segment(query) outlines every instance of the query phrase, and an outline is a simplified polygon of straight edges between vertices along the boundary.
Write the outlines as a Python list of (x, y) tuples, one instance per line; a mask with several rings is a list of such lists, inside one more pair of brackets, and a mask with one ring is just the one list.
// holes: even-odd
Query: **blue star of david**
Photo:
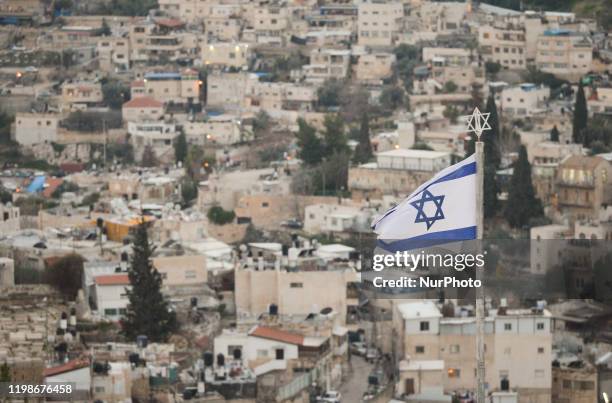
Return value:
[[(417, 215), (414, 223), (419, 223), (424, 222), (427, 226), (428, 231), (434, 223), (438, 220), (442, 220), (445, 218), (442, 209), (442, 204), (444, 200), (445, 196), (443, 195), (439, 196), (435, 196), (430, 192), (426, 188), (421, 194), (421, 198), (410, 203), (417, 211)], [(433, 217), (428, 217), (424, 211), (424, 207), (426, 202), (433, 202), (436, 207), (436, 211)]]

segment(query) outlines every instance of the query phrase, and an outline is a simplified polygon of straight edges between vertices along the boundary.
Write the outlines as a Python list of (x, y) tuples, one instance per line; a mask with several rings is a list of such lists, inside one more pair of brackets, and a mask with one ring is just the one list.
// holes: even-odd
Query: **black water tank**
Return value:
[(192, 297), (190, 301), (190, 305), (192, 308), (197, 307), (198, 303), (198, 298), (196, 297)]
[(288, 256), (288, 254), (289, 246), (284, 244), (282, 246), (282, 255), (284, 256)]
[(203, 355), (204, 363), (206, 367), (212, 367), (214, 362), (214, 357), (212, 353), (210, 352), (205, 352)]
[(121, 261), (124, 262), (128, 262), (129, 258), (129, 257), (128, 253), (124, 251), (124, 252), (121, 253)]
[(128, 358), (130, 363), (136, 366), (139, 364), (140, 358), (138, 353), (130, 353)]
[(222, 367), (225, 365), (225, 359), (224, 355), (220, 353), (220, 354), (217, 355), (217, 366)]
[(270, 304), (269, 307), (269, 314), (272, 315), (278, 315), (278, 306), (275, 304)]
[(507, 378), (503, 378), (501, 381), (501, 383), (500, 387), (502, 391), (509, 391), (510, 387), (510, 384), (508, 379)]
[(240, 348), (235, 348), (233, 351), (233, 358), (236, 360), (240, 360), (242, 355), (242, 352)]
[(136, 339), (136, 343), (139, 348), (146, 348), (148, 345), (148, 337), (145, 335), (138, 335)]

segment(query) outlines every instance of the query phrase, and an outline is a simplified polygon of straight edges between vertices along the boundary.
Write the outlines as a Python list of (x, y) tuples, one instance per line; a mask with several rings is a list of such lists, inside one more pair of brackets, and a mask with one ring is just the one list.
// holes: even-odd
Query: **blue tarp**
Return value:
[(36, 193), (42, 191), (45, 183), (45, 176), (36, 176), (28, 186), (27, 188), (27, 192), (30, 193)]

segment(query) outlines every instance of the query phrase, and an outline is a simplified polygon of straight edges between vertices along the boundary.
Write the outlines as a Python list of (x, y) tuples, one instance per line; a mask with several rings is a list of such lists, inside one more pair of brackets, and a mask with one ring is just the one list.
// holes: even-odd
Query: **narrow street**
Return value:
[(369, 363), (362, 357), (353, 355), (351, 359), (352, 369), (351, 377), (341, 386), (340, 391), (342, 395), (342, 403), (356, 403), (361, 401), (363, 394), (368, 389), (368, 377), (374, 365)]

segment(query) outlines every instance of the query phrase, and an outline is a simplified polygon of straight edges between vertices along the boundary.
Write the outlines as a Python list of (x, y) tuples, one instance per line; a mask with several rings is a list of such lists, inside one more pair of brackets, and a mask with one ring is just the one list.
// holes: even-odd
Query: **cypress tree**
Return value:
[(552, 129), (550, 133), (550, 141), (555, 142), (559, 142), (559, 132), (556, 125), (552, 128)]
[(186, 139), (186, 135), (182, 132), (176, 138), (174, 145), (175, 158), (175, 162), (180, 162), (185, 163), (187, 155), (188, 147)]
[(361, 119), (360, 126), (358, 134), (358, 139), (359, 143), (357, 144), (353, 158), (353, 162), (357, 164), (366, 163), (372, 158), (373, 154), (370, 139), (369, 117), (367, 113), (363, 114)]
[(325, 156), (330, 157), (335, 154), (345, 153), (348, 150), (347, 141), (344, 128), (344, 120), (338, 115), (326, 115), (324, 121), (324, 127), (325, 129), (323, 133), (324, 139), (324, 152)]
[(576, 97), (574, 109), (573, 120), (573, 127), (572, 138), (574, 143), (587, 145), (584, 136), (584, 130), (587, 126), (588, 116), (587, 103), (582, 83), (579, 83), (578, 91)]
[(514, 165), (514, 169), (509, 188), (508, 198), (505, 210), (504, 215), (511, 227), (518, 228), (523, 227), (529, 223), (530, 219), (543, 215), (542, 208), (540, 200), (536, 197), (531, 175), (531, 166), (528, 160), (526, 148), (522, 145), (519, 151), (519, 155), (518, 159)]
[(323, 147), (321, 141), (316, 134), (316, 130), (304, 120), (300, 118), (298, 122), (297, 144), (300, 149), (298, 154), (299, 158), (303, 160), (305, 164), (312, 165), (316, 165), (322, 161)]
[(126, 290), (129, 301), (125, 318), (122, 322), (123, 332), (127, 337), (133, 339), (139, 335), (147, 335), (151, 341), (159, 342), (166, 340), (168, 336), (178, 328), (178, 324), (175, 313), (170, 310), (168, 303), (161, 292), (162, 279), (160, 273), (153, 267), (151, 257), (155, 250), (149, 242), (146, 225), (143, 221), (137, 228), (134, 242), (130, 268), (128, 272), (131, 288)]

